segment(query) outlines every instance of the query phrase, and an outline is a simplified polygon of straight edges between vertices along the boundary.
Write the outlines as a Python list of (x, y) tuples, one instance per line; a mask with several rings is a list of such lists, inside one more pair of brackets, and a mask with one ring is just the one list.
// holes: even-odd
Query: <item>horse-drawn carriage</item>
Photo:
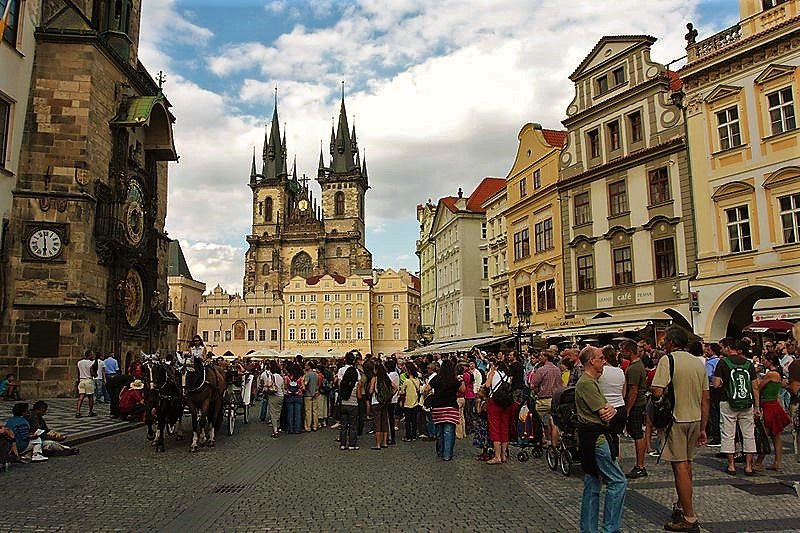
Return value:
[(239, 369), (235, 367), (228, 367), (225, 371), (226, 384), (227, 384), (223, 397), (223, 417), (226, 421), (226, 429), (229, 436), (233, 436), (237, 417), (241, 415), (243, 423), (249, 423), (249, 408), (251, 399), (252, 387), (254, 376), (250, 373), (240, 373)]

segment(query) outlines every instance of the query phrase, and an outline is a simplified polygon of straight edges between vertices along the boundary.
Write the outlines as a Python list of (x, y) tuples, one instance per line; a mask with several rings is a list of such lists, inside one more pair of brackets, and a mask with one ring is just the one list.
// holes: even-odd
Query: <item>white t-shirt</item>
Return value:
[(477, 394), (480, 388), (483, 384), (483, 377), (480, 371), (476, 368), (472, 373), (473, 377), (473, 392)]
[(399, 373), (395, 371), (387, 373), (393, 386), (396, 390), (391, 400), (391, 403), (398, 403), (400, 391), (399, 390), (399, 384), (400, 380)]
[(504, 380), (510, 383), (510, 380), (503, 371), (495, 370), (493, 374), (492, 380), (490, 385), (491, 393), (493, 393), (499, 387), (500, 383)]
[(87, 359), (80, 359), (77, 364), (79, 375), (79, 379), (93, 379), (91, 371), (94, 361)]
[(598, 379), (598, 385), (601, 392), (611, 406), (618, 408), (625, 405), (624, 393), (625, 377), (624, 371), (620, 368), (609, 365), (604, 365), (602, 374)]
[(274, 396), (279, 397), (284, 397), (284, 379), (280, 374), (276, 373), (272, 374), (272, 378), (275, 390), (276, 390)]
[(93, 379), (97, 379), (101, 380), (104, 378), (104, 374), (105, 366), (104, 362), (101, 358), (96, 360), (97, 364), (97, 376)]

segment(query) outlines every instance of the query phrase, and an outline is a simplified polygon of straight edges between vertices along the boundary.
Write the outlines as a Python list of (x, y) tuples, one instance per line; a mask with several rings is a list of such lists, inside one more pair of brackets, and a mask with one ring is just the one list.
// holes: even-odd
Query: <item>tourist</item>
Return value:
[(267, 387), (267, 393), (269, 397), (269, 414), (272, 426), (271, 438), (278, 438), (280, 429), (281, 415), (283, 409), (284, 397), (284, 379), (282, 375), (277, 361), (274, 360), (269, 362), (270, 382)]
[(0, 382), (0, 397), (4, 400), (19, 400), (18, 389), (14, 373), (8, 373)]
[(194, 359), (199, 359), (205, 363), (209, 359), (209, 355), (207, 350), (202, 339), (199, 335), (195, 335), (192, 339), (189, 350), (191, 354)]
[(258, 390), (258, 394), (261, 398), (261, 409), (259, 418), (260, 422), (266, 422), (268, 417), (269, 395), (269, 389), (272, 383), (272, 376), (268, 365), (265, 365), (263, 372), (259, 375), (257, 383)]
[(388, 375), (384, 364), (381, 360), (373, 360), (372, 366), (374, 374), (371, 379), (368, 386), (368, 391), (370, 395), (371, 411), (374, 422), (374, 431), (376, 444), (371, 450), (378, 450), (388, 447), (389, 423), (390, 425), (388, 411), (391, 400), (396, 391), (392, 382)]
[(355, 359), (353, 352), (348, 352), (345, 356), (345, 365), (338, 370), (336, 381), (341, 402), (341, 416), (339, 436), (340, 450), (358, 450), (357, 437), (359, 410), (359, 402), (363, 395), (362, 384), (358, 368), (354, 365)]
[(465, 374), (463, 365), (454, 363), (456, 368), (457, 377), (464, 385), (464, 390), (456, 393), (456, 400), (458, 408), (458, 421), (455, 428), (455, 438), (459, 440), (466, 437), (465, 406), (466, 403), (465, 396), (467, 390), (467, 386), (464, 380), (464, 374)]
[(5, 422), (5, 427), (13, 433), (16, 447), (16, 454), (20, 459), (30, 453), (32, 462), (42, 462), (47, 461), (47, 457), (43, 455), (41, 435), (45, 434), (43, 429), (32, 431), (27, 417), (29, 416), (29, 404), (22, 402), (15, 404), (12, 409), (13, 416)]
[(516, 402), (515, 412), (523, 402), (525, 382), (524, 377), (524, 366), (519, 360), (517, 352), (512, 350), (506, 357), (508, 373), (511, 385), (515, 404)]
[(318, 419), (318, 427), (323, 428), (327, 427), (330, 414), (329, 401), (332, 388), (331, 385), (333, 382), (333, 373), (329, 366), (319, 361), (316, 368), (318, 374), (319, 382), (319, 393), (316, 399), (316, 408)]
[(319, 414), (317, 410), (318, 405), (317, 398), (319, 395), (319, 375), (316, 370), (316, 365), (312, 360), (308, 360), (305, 364), (305, 373), (303, 377), (304, 432), (316, 431), (318, 427), (318, 418)]
[(93, 350), (89, 349), (85, 351), (83, 359), (79, 360), (77, 364), (79, 381), (78, 384), (78, 398), (76, 406), (76, 417), (82, 417), (81, 408), (85, 398), (88, 398), (88, 416), (95, 416), (94, 409), (94, 380), (92, 374), (92, 369), (94, 362), (94, 355)]
[(488, 420), (487, 416), (488, 394), (488, 389), (485, 387), (481, 387), (476, 395), (475, 412), (475, 421), (473, 442), (473, 446), (477, 447), (481, 452), (474, 457), (480, 461), (487, 461), (491, 458), (489, 453), (490, 443), (488, 436)]
[(645, 455), (648, 444), (645, 439), (644, 426), (644, 419), (647, 400), (647, 372), (642, 361), (636, 343), (631, 340), (625, 340), (620, 343), (620, 350), (622, 357), (629, 362), (625, 375), (626, 388), (624, 405), (626, 413), (626, 432), (634, 440), (636, 464), (626, 476), (630, 479), (635, 479), (648, 476), (645, 466)]
[(104, 365), (106, 380), (106, 387), (108, 387), (108, 381), (112, 378), (119, 374), (119, 364), (113, 353), (109, 353), (109, 354), (103, 361)]
[[(475, 407), (477, 391), (479, 390), (482, 383), (482, 378), (476, 366), (474, 358), (468, 361), (468, 365), (463, 374), (463, 378), (466, 389), (464, 397), (465, 401), (464, 409), (466, 433), (471, 434), (474, 429)], [(476, 372), (481, 381), (479, 385), (475, 375)]]
[(576, 348), (570, 348), (561, 353), (571, 362), (567, 386), (575, 386), (583, 370), (579, 355), (580, 351)]
[(445, 359), (442, 363), (440, 369), (423, 390), (424, 395), (426, 389), (433, 389), (430, 405), (432, 418), (435, 428), (437, 456), (445, 461), (451, 461), (454, 455), (455, 433), (455, 427), (458, 422), (458, 405), (455, 397), (459, 391), (463, 392), (464, 388), (463, 378), (456, 375), (455, 366), (451, 360)]
[(132, 382), (129, 387), (124, 388), (120, 394), (119, 405), (120, 415), (132, 421), (142, 421), (144, 417), (145, 406), (143, 393), (144, 385), (142, 381), (137, 379)]
[[(767, 433), (773, 440), (775, 455), (773, 463), (765, 468), (769, 470), (780, 471), (783, 454), (782, 433), (791, 421), (788, 415), (778, 400), (778, 394), (782, 389), (783, 369), (776, 353), (770, 352), (762, 359), (767, 370), (764, 376), (758, 382), (760, 405), (763, 415), (763, 423)], [(760, 454), (753, 469), (761, 470), (764, 456)]]
[[(720, 430), (721, 426), (720, 403), (720, 395), (718, 390), (711, 387), (710, 392), (711, 401), (708, 425), (707, 429), (708, 437), (708, 446), (721, 446), (721, 437)], [(704, 346), (705, 366), (710, 385), (717, 366), (721, 358), (722, 351), (721, 346), (717, 343), (707, 343)]]
[(563, 386), (561, 371), (554, 363), (555, 353), (548, 350), (544, 350), (538, 354), (538, 366), (530, 373), (528, 383), (535, 397), (535, 409), (543, 424), (547, 429), (543, 436), (551, 445), (556, 446), (559, 436), (558, 429), (551, 419), (551, 404), (553, 395)]
[(730, 475), (737, 475), (734, 461), (735, 451), (735, 437), (737, 425), (741, 433), (745, 458), (745, 475), (753, 476), (753, 456), (757, 451), (755, 439), (754, 417), (760, 416), (758, 380), (754, 364), (743, 355), (750, 347), (744, 342), (724, 338), (721, 342), (725, 356), (716, 367), (712, 386), (721, 392), (720, 412), (721, 416), (721, 453), (728, 455), (728, 461), (726, 472)]
[(618, 450), (614, 444), (610, 424), (616, 414), (616, 410), (602, 394), (598, 381), (605, 368), (605, 358), (601, 350), (595, 347), (587, 346), (578, 353), (583, 371), (575, 386), (575, 405), (579, 422), (578, 437), (582, 466), (585, 473), (581, 504), (580, 527), (581, 532), (594, 532), (598, 531), (601, 484), (606, 484), (602, 532), (620, 532), (627, 481), (617, 461)]
[(405, 434), (403, 440), (405, 442), (410, 442), (416, 439), (418, 435), (418, 416), (421, 388), (421, 384), (416, 366), (412, 361), (405, 362), (405, 369), (406, 379), (402, 382), (401, 389), (401, 394), (405, 424)]
[(397, 360), (393, 357), (389, 357), (385, 363), (387, 374), (391, 382), (394, 393), (388, 408), (389, 434), (388, 445), (396, 445), (396, 433), (399, 429), (397, 426), (396, 417), (398, 413), (398, 407), (400, 392), (400, 375), (397, 370)]
[(364, 425), (367, 418), (368, 412), (369, 395), (367, 393), (367, 386), (369, 382), (363, 365), (364, 361), (363, 357), (358, 351), (354, 351), (355, 360), (354, 364), (358, 371), (359, 379), (363, 393), (361, 397), (358, 400), (358, 405), (359, 409), (357, 421), (357, 431), (359, 436), (363, 435)]
[(296, 364), (290, 364), (286, 370), (286, 375), (284, 379), (284, 402), (286, 407), (287, 429), (287, 434), (297, 434), (301, 433), (303, 396), (303, 372), (301, 367)]
[(800, 462), (800, 413), (797, 411), (800, 411), (800, 357), (798, 357), (788, 365), (788, 382), (787, 389), (791, 395), (791, 402), (789, 408), (789, 412), (793, 422), (792, 438), (793, 444), (793, 450)]
[(610, 435), (613, 441), (613, 448), (619, 451), (619, 436), (624, 431), (627, 418), (627, 412), (625, 408), (625, 401), (624, 394), (626, 383), (625, 374), (619, 365), (616, 349), (611, 345), (606, 345), (601, 349), (605, 362), (602, 373), (597, 379), (599, 388), (609, 404), (614, 408), (616, 412), (614, 417), (609, 423), (611, 431)]
[(133, 356), (132, 352), (127, 352), (131, 357), (130, 363), (127, 369), (127, 374), (134, 379), (142, 379), (144, 370), (142, 362), (138, 357)]
[(106, 381), (104, 359), (99, 352), (95, 354), (95, 359), (92, 370), (93, 375), (94, 395), (96, 403), (107, 403), (106, 399), (108, 396), (106, 389), (105, 382)]
[(43, 454), (47, 456), (62, 455), (74, 455), (79, 453), (79, 449), (62, 444), (67, 439), (67, 435), (50, 429), (45, 419), (49, 405), (44, 401), (40, 400), (34, 403), (32, 409), (27, 417), (30, 425), (30, 431), (35, 432), (40, 429), (44, 432), (41, 434)]
[(489, 391), (489, 397), (487, 410), (488, 420), (488, 438), (493, 443), (494, 455), (486, 464), (497, 464), (507, 462), (510, 425), (512, 422), (513, 404), (503, 405), (494, 398), (501, 385), (509, 381), (506, 364), (502, 361), (490, 364), (490, 369), (486, 380)]
[(673, 422), (666, 436), (666, 440), (661, 458), (671, 463), (678, 501), (674, 506), (671, 521), (663, 525), (666, 531), (679, 531), (700, 532), (698, 518), (693, 508), (692, 463), (695, 455), (696, 447), (706, 445), (706, 430), (709, 408), (709, 386), (704, 366), (697, 358), (685, 351), (688, 340), (686, 331), (674, 325), (666, 329), (664, 345), (671, 357), (661, 357), (652, 383), (652, 393), (655, 398), (660, 398), (668, 385), (672, 385), (674, 397)]

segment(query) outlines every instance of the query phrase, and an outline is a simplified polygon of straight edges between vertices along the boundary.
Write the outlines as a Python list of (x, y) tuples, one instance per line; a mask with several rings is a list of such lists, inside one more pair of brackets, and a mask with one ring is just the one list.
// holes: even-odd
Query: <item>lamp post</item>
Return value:
[(531, 311), (524, 309), (518, 313), (516, 325), (512, 325), (512, 315), (507, 306), (505, 312), (503, 315), (505, 323), (510, 332), (511, 332), (516, 336), (517, 352), (518, 358), (522, 352), (521, 347), (521, 342), (524, 332), (530, 327), (531, 321)]

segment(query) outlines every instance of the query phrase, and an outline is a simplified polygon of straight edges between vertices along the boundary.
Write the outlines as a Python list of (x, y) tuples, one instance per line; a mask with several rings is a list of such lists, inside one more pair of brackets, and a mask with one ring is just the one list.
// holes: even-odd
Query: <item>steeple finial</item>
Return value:
[(296, 155), (295, 153), (294, 158), (293, 168), (292, 175), (293, 181), (297, 181), (297, 170), (296, 159)]
[(343, 79), (341, 82), (341, 97), (343, 103), (345, 96), (345, 82)]
[(256, 168), (256, 149), (254, 144), (253, 149), (253, 153), (251, 171), (251, 182), (254, 182), (257, 173)]

